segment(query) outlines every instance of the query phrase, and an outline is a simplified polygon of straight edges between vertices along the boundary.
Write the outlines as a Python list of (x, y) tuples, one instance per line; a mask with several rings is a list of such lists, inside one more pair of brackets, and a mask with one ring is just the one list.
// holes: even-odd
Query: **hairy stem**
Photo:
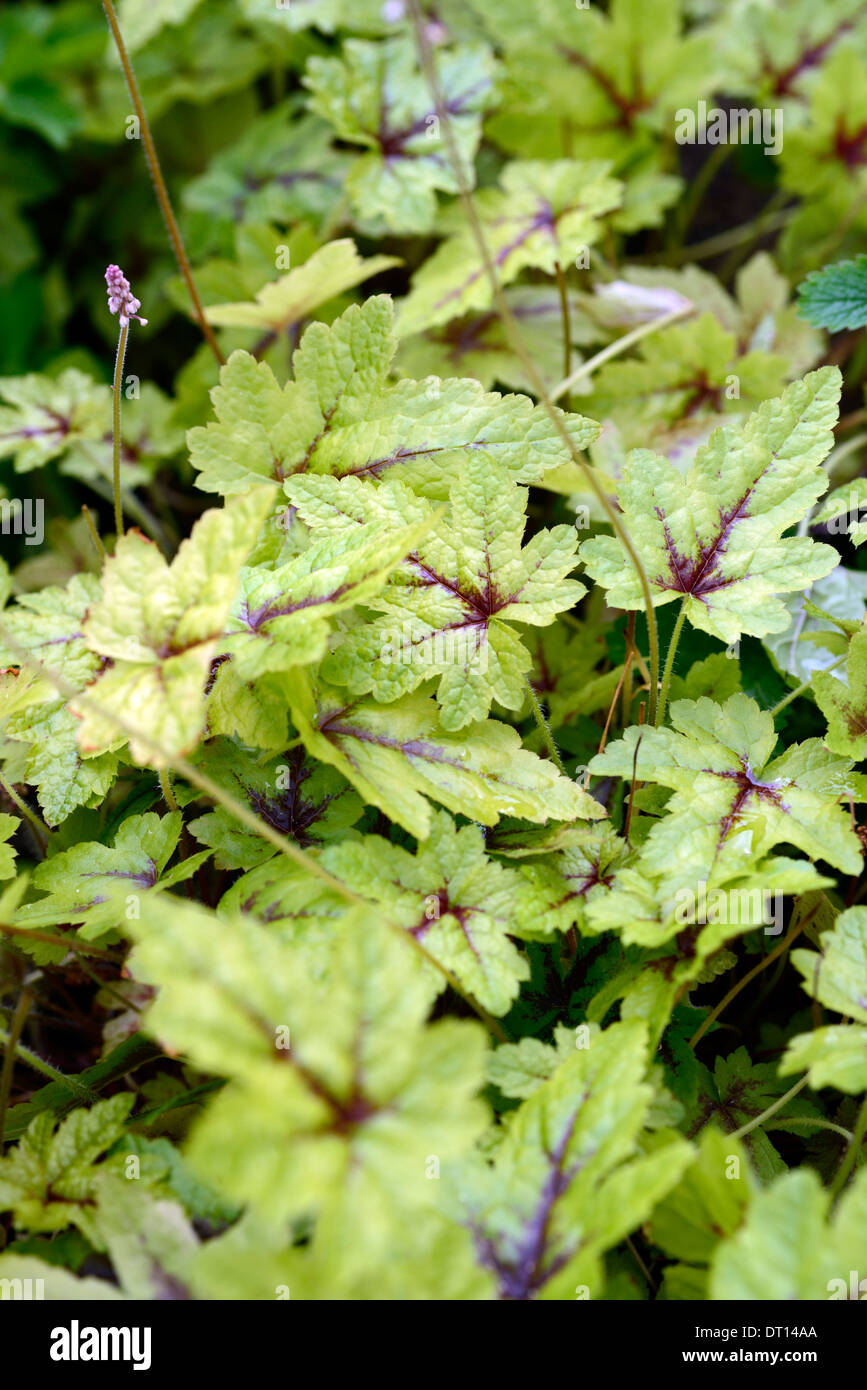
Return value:
[(689, 1047), (694, 1048), (722, 1012), (727, 1008), (729, 1004), (757, 975), (763, 971), (776, 959), (784, 953), (813, 917), (818, 909), (814, 907), (810, 912), (796, 922), (777, 946), (733, 986), (712, 1010), (689, 1040)]
[(832, 1199), (836, 1199), (845, 1186), (854, 1167), (867, 1129), (867, 1096), (865, 1096), (859, 1111), (851, 1142), (840, 1166), (835, 1176), (830, 1190)]
[[(558, 258), (555, 262), (555, 272), (560, 302), (563, 339), (564, 378), (568, 379), (571, 369), (572, 353), (570, 311), (567, 285), (562, 267)], [(568, 409), (568, 398), (566, 405)]]
[[(773, 719), (783, 709), (811, 688), (813, 679), (809, 679), (798, 686), (769, 710)], [(838, 668), (846, 661), (848, 653), (846, 653), (828, 667), (823, 668), (825, 672), (830, 672)]]
[(550, 727), (542, 710), (541, 705), (528, 677), (527, 686), (532, 711), (551, 760), (562, 775), (566, 775), (565, 769), (556, 746)]
[(742, 1138), (755, 1129), (763, 1125), (765, 1121), (780, 1110), (808, 1084), (808, 1075), (805, 1075), (797, 1082), (782, 1096), (759, 1115), (729, 1135), (733, 1140)]
[(561, 414), (556, 408), (523, 341), (506, 299), (476, 210), (456, 143), (449, 113), (443, 97), (432, 49), (418, 0), (409, 0), (421, 63), (427, 80), (464, 210), (492, 291), (492, 296), (511, 347), (521, 361), (536, 395), (573, 460), (581, 470), (634, 568), (641, 586), (646, 610), (652, 680), (649, 695), (649, 712), (651, 720), (655, 717), (659, 671), (658, 634), (649, 581), (641, 559), (626, 529), (591, 468), (587, 464), (566, 429)]
[(655, 722), (657, 727), (661, 726), (665, 715), (676, 653), (686, 616), (686, 600), (684, 599), (677, 617), (668, 648), (665, 665), (659, 702)]
[(550, 401), (555, 402), (575, 385), (579, 381), (590, 375), (606, 362), (630, 348), (636, 343), (694, 313), (696, 308), (691, 304), (687, 304), (640, 325), (625, 334), (584, 362), (562, 381), (549, 395)]
[(25, 985), (20, 994), (5, 1047), (2, 1072), (0, 1076), (0, 1150), (2, 1150), (5, 1131), (5, 1125), (11, 1089), (16, 1051), (33, 998), (31, 991)]
[(158, 200), (177, 262), (186, 284), (197, 320), (204, 336), (219, 365), (223, 365), (225, 360), (204, 311), (163, 177), (159, 160), (132, 66), (117, 18), (113, 0), (103, 0), (103, 5), (120, 60), (133, 106), (137, 117), (148, 164)]
[[(60, 1084), (70, 1090), (83, 1104), (90, 1105), (100, 1098), (90, 1088), (82, 1084), (74, 1077), (65, 1074), (49, 1064), (18, 1041), (13, 1049), (20, 1061), (49, 1080)], [(7, 1047), (10, 1043), (11, 1034), (0, 1026), (0, 1043)]]
[(176, 812), (180, 810), (173, 791), (170, 772), (168, 768), (162, 768), (159, 772), (159, 781), (164, 801), (170, 812)]
[(123, 373), (129, 325), (121, 324), (115, 363), (113, 385), (113, 475), (115, 528), (117, 541), (124, 535), (124, 528), (121, 498), (120, 467), (121, 443), (121, 397)]
[(26, 820), (33, 830), (39, 844), (44, 852), (51, 834), (49, 828), (45, 823), (26, 803), (1, 773), (0, 776), (0, 787)]

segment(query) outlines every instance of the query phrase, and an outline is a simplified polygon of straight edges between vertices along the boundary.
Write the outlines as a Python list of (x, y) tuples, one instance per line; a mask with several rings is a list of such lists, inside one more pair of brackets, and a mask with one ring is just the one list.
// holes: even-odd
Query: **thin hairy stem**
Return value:
[(556, 408), (523, 341), (503, 291), (475, 206), (456, 143), (449, 113), (443, 97), (432, 49), (418, 1), (409, 0), (421, 63), (427, 80), (464, 210), (490, 284), (493, 298), (510, 345), (522, 363), (535, 393), (574, 462), (580, 469), (620, 542), (626, 551), (639, 579), (646, 609), (652, 679), (649, 693), (650, 719), (655, 718), (659, 673), (658, 634), (649, 581), (640, 557), (627, 531), (592, 470), (585, 462), (566, 429), (561, 413)]
[(26, 820), (33, 830), (39, 844), (44, 852), (51, 834), (49, 827), (26, 803), (1, 773), (0, 775), (0, 787)]
[(689, 1040), (689, 1046), (694, 1049), (706, 1032), (734, 998), (759, 974), (763, 971), (776, 959), (784, 953), (815, 915), (819, 907), (814, 907), (810, 912), (796, 922), (777, 946), (733, 986), (711, 1011), (694, 1034)]
[(528, 677), (527, 686), (531, 708), (536, 722), (550, 757), (560, 773), (565, 776), (565, 769), (556, 746), (551, 730), (532, 685)]
[(115, 530), (118, 541), (124, 533), (123, 513), (121, 499), (120, 465), (121, 447), (121, 398), (123, 373), (129, 325), (125, 322), (120, 328), (113, 380), (113, 477)]
[(163, 799), (170, 812), (176, 812), (180, 810), (173, 791), (170, 772), (168, 768), (161, 768), (158, 775)]
[(686, 616), (686, 599), (684, 599), (677, 617), (668, 648), (656, 718), (656, 727), (661, 726), (664, 719), (673, 672), (674, 663), (679, 642)]
[(729, 1137), (733, 1139), (739, 1139), (744, 1137), (755, 1129), (763, 1125), (767, 1120), (781, 1109), (802, 1090), (807, 1086), (809, 1078), (808, 1073), (792, 1086), (787, 1092), (760, 1114), (738, 1129), (731, 1133)]
[(549, 395), (550, 401), (555, 402), (566, 393), (579, 381), (591, 375), (606, 362), (632, 347), (636, 343), (694, 313), (696, 308), (689, 303), (636, 327), (584, 362), (562, 381)]
[(117, 18), (113, 0), (103, 0), (103, 4), (138, 121), (148, 164), (158, 200), (177, 262), (191, 299), (196, 319), (219, 365), (224, 365), (225, 360), (206, 317), (163, 177), (159, 160), (132, 66)]
[[(52, 1066), (18, 1041), (14, 1049), (19, 1060), (28, 1067), (44, 1076), (49, 1080), (61, 1084), (77, 1096), (80, 1102), (90, 1106), (100, 1097), (88, 1087), (82, 1084), (74, 1077), (65, 1074)], [(0, 1043), (7, 1047), (10, 1043), (11, 1034), (0, 1026)]]
[[(794, 689), (769, 710), (772, 718), (812, 687), (812, 679), (808, 679)], [(848, 654), (845, 654), (828, 667), (822, 668), (825, 672), (830, 672), (840, 667), (846, 660)]]
[(10, 1097), (16, 1051), (34, 995), (25, 985), (20, 994), (5, 1047), (2, 1072), (0, 1076), (0, 1150), (2, 1150), (5, 1131), (6, 1116)]
[(867, 1096), (865, 1096), (859, 1111), (851, 1141), (843, 1160), (835, 1176), (830, 1189), (832, 1200), (836, 1199), (844, 1188), (855, 1165), (862, 1143), (867, 1132)]
[(555, 272), (560, 302), (563, 340), (564, 378), (568, 379), (571, 369), (572, 352), (570, 312), (568, 290), (563, 270), (559, 260), (555, 260)]

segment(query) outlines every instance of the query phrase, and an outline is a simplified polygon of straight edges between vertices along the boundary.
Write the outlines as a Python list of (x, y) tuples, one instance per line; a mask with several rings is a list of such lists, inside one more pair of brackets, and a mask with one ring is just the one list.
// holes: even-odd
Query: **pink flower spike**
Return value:
[(138, 311), (142, 304), (132, 293), (129, 283), (118, 265), (108, 265), (105, 274), (108, 290), (108, 306), (111, 313), (119, 312), (119, 324), (124, 327), (134, 318), (143, 325), (147, 324), (147, 319), (139, 317)]

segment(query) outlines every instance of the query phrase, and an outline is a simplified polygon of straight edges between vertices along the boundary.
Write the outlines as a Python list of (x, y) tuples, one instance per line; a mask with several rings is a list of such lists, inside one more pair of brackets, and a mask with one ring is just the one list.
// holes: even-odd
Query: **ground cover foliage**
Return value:
[(117, 1), (9, 6), (0, 18), (0, 507), (0, 1246), (0, 1281), (41, 1280), (47, 1299), (723, 1300), (858, 1298), (867, 1287), (867, 905), (863, 901), (867, 733), (865, 382), (867, 375), (867, 4), (696, 0), (499, 0)]

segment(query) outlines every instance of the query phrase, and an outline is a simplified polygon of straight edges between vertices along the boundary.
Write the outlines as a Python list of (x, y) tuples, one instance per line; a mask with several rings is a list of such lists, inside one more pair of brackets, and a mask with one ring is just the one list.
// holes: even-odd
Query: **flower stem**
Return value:
[(672, 675), (675, 656), (686, 616), (686, 599), (681, 606), (672, 634), (667, 653), (660, 696), (655, 721), (657, 727), (661, 726), (665, 715)]
[(555, 273), (560, 301), (563, 338), (564, 368), (564, 378), (568, 379), (571, 369), (572, 354), (570, 313), (568, 291), (564, 274), (560, 261), (555, 260)]
[(121, 438), (121, 397), (123, 373), (129, 325), (125, 323), (120, 328), (113, 383), (113, 469), (114, 511), (116, 538), (116, 544), (124, 534), (124, 527), (121, 497), (120, 470)]
[(113, 0), (103, 0), (103, 4), (138, 121), (149, 169), (177, 262), (186, 284), (198, 323), (219, 365), (223, 366), (225, 360), (204, 311), (163, 177), (159, 160), (132, 66), (118, 22)]

